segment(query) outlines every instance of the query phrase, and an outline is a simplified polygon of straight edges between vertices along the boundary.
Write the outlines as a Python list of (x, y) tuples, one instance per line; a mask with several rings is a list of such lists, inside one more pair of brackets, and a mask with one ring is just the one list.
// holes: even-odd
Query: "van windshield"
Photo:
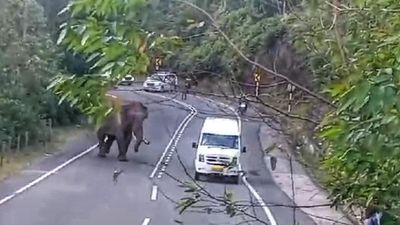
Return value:
[(238, 136), (232, 135), (220, 135), (214, 134), (204, 133), (202, 137), (201, 144), (201, 145), (216, 146), (221, 147), (238, 149), (238, 143), (239, 139)]

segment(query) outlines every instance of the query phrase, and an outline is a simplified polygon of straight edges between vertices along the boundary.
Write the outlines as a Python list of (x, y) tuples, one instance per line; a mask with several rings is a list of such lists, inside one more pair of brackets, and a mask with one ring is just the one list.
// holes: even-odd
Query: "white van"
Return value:
[(234, 119), (215, 117), (207, 117), (204, 122), (201, 132), (198, 144), (194, 142), (191, 146), (196, 149), (195, 170), (195, 179), (199, 180), (200, 175), (220, 175), (233, 177), (236, 184), (238, 184), (240, 180), (239, 161), (241, 152), (246, 152), (246, 147), (241, 148), (241, 133), (238, 121)]

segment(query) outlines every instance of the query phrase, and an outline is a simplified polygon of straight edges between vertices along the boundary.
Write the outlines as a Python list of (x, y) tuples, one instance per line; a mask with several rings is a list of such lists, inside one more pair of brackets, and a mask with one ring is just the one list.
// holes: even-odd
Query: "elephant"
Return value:
[(148, 145), (150, 142), (143, 138), (143, 124), (144, 120), (148, 118), (148, 110), (146, 106), (142, 103), (137, 101), (131, 101), (121, 105), (119, 116), (115, 113), (112, 113), (106, 118), (104, 123), (98, 128), (97, 132), (97, 136), (99, 143), (99, 148), (98, 157), (105, 157), (110, 152), (110, 148), (115, 139), (117, 141), (119, 150), (118, 159), (120, 161), (128, 161), (126, 154), (132, 139), (132, 133), (134, 134), (136, 139), (134, 147), (134, 151), (137, 153), (142, 142)]

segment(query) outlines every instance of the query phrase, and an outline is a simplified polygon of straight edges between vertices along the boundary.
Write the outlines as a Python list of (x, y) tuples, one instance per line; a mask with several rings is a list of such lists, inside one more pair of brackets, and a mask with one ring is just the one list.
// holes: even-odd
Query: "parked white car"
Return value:
[(121, 85), (129, 85), (129, 86), (133, 84), (131, 83), (133, 83), (135, 79), (132, 75), (129, 74), (125, 76), (119, 83)]
[(178, 80), (176, 74), (171, 72), (156, 72), (147, 78), (143, 84), (143, 89), (146, 91), (156, 91), (160, 92), (171, 91), (175, 91), (178, 84)]
[(241, 147), (241, 132), (239, 122), (235, 119), (216, 117), (207, 117), (204, 122), (199, 139), (199, 143), (192, 143), (192, 147), (196, 149), (195, 168), (195, 179), (198, 181), (201, 175), (211, 175), (228, 176), (234, 178), (234, 182), (238, 184), (240, 180), (240, 163), (239, 161), (241, 152), (246, 152), (246, 147)]

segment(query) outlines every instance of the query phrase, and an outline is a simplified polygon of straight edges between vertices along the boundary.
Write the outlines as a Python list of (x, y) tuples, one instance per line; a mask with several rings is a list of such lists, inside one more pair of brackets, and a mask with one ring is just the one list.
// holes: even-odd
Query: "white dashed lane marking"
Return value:
[(181, 128), (176, 138), (175, 139), (174, 143), (170, 148), (168, 151), (167, 155), (169, 155), (164, 159), (163, 164), (157, 177), (159, 179), (161, 179), (169, 163), (171, 158), (173, 155), (177, 145), (179, 142), (181, 138), (183, 133), (185, 130), (187, 126), (194, 117), (196, 115), (197, 111), (193, 110), (189, 115), (190, 116), (185, 122)]
[[(171, 138), (159, 160), (150, 175), (150, 178), (154, 178), (154, 177), (157, 172), (157, 179), (161, 179), (176, 149), (177, 145), (181, 138), (186, 128), (192, 119), (196, 116), (197, 112), (197, 110), (192, 106), (183, 102), (174, 99), (168, 98), (169, 99), (174, 102), (189, 109), (191, 111), (190, 112), (179, 125), (178, 127)], [(167, 97), (160, 95), (156, 95), (166, 99)]]
[(150, 218), (145, 218), (142, 224), (143, 225), (149, 225), (150, 223)]
[[(191, 106), (173, 99), (170, 99), (173, 101), (190, 109), (191, 111), (184, 119), (180, 124), (173, 135), (165, 149), (162, 155), (150, 175), (150, 178), (154, 178), (155, 175), (159, 169), (159, 168), (161, 164), (166, 165), (168, 165), (169, 161), (167, 162), (164, 161), (167, 154), (169, 155), (167, 156), (172, 156), (173, 152), (185, 129), (191, 120), (197, 113), (197, 111), (192, 107)], [(162, 176), (162, 172), (159, 172), (157, 176), (159, 180)], [(161, 97), (166, 98), (166, 97), (160, 95)]]
[(152, 201), (156, 201), (157, 200), (158, 186), (154, 185), (152, 188), (151, 199)]

